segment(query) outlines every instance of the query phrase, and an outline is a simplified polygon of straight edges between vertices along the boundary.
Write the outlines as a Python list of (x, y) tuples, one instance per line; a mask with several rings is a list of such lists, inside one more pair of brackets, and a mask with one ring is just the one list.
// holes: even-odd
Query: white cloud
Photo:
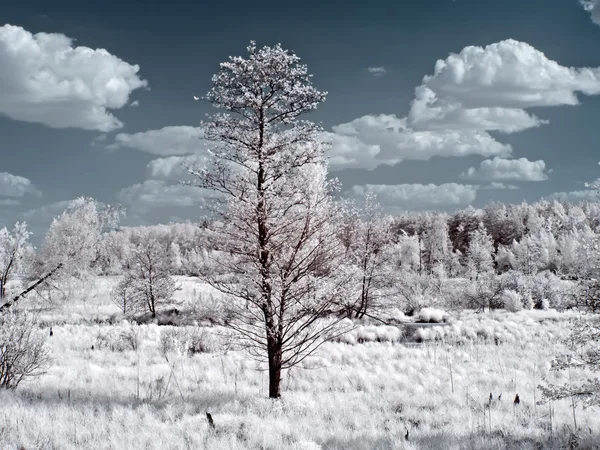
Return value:
[(415, 96), (406, 118), (398, 118), (393, 115), (367, 115), (350, 122), (333, 127), (333, 133), (325, 133), (332, 142), (331, 165), (334, 170), (352, 167), (371, 169), (383, 164), (394, 164), (406, 159), (426, 160), (434, 156), (462, 156), (475, 154), (506, 157), (511, 155), (511, 146), (497, 141), (487, 132), (513, 133), (548, 124), (547, 120), (541, 119), (525, 110), (531, 107), (568, 105), (578, 105), (578, 94), (591, 95), (600, 94), (600, 68), (575, 68), (565, 67), (549, 59), (540, 51), (526, 43), (508, 39), (485, 47), (467, 46), (459, 54), (453, 54), (435, 64), (434, 73), (423, 78), (422, 84), (415, 89)]
[(24, 177), (18, 176), (5, 172), (0, 172), (0, 196), (9, 197), (22, 197), (27, 194), (31, 194), (37, 196), (41, 196), (41, 191), (37, 190), (30, 180)]
[(589, 201), (597, 202), (600, 201), (600, 193), (594, 190), (581, 190), (579, 191), (563, 192), (559, 192), (551, 194), (548, 198), (551, 199), (561, 200), (570, 202)]
[(187, 157), (177, 156), (172, 156), (151, 160), (146, 167), (149, 178), (163, 180), (178, 180), (189, 179), (191, 176), (184, 164), (202, 164), (206, 159), (200, 155), (192, 155)]
[(360, 197), (364, 197), (366, 193), (371, 192), (377, 194), (377, 199), (383, 206), (393, 208), (413, 208), (434, 207), (457, 206), (465, 206), (470, 204), (475, 200), (478, 186), (448, 183), (443, 185), (427, 184), (371, 185), (355, 185), (348, 192), (351, 196)]
[(575, 105), (579, 103), (577, 96), (578, 91), (588, 96), (600, 94), (600, 68), (571, 68), (562, 66), (546, 57), (543, 53), (526, 43), (508, 39), (485, 47), (467, 46), (458, 54), (452, 54), (444, 60), (438, 60), (435, 66), (434, 74), (425, 76), (422, 85), (416, 88), (414, 101), (409, 114), (409, 124), (414, 127), (441, 126), (445, 125), (498, 131), (513, 132), (547, 123), (524, 111), (525, 108), (541, 106)]
[(511, 154), (511, 146), (499, 143), (486, 132), (467, 130), (413, 131), (406, 126), (406, 119), (400, 119), (393, 115), (365, 115), (348, 123), (341, 124), (333, 127), (334, 133), (325, 133), (325, 138), (332, 140), (332, 148), (329, 156), (332, 169), (340, 169), (353, 167), (371, 169), (383, 164), (395, 164), (405, 159), (418, 160), (427, 160), (434, 156), (456, 157), (477, 154), (485, 156), (492, 156), (496, 155), (507, 156)]
[(543, 181), (548, 179), (545, 169), (545, 163), (543, 160), (531, 161), (525, 158), (513, 159), (505, 159), (497, 157), (485, 160), (481, 162), (479, 168), (471, 167), (460, 175), (463, 178), (473, 180), (496, 181)]
[(0, 112), (14, 120), (44, 124), (53, 128), (77, 128), (107, 132), (119, 128), (123, 125), (109, 110), (120, 109), (128, 103), (131, 92), (148, 84), (138, 76), (139, 66), (127, 63), (103, 49), (93, 49), (82, 46), (74, 47), (71, 39), (62, 34), (39, 33), (33, 34), (18, 26), (6, 25), (0, 27)]
[(155, 130), (150, 130), (133, 134), (121, 133), (116, 135), (114, 143), (107, 147), (112, 149), (129, 148), (162, 156), (179, 155), (187, 155), (195, 153), (201, 153), (205, 151), (202, 131), (199, 127), (185, 126), (167, 126), (163, 128)]
[(600, 25), (600, 0), (580, 0), (581, 5), (583, 6), (585, 10), (591, 13), (591, 18), (594, 23)]
[(368, 69), (369, 73), (370, 73), (376, 76), (379, 76), (383, 75), (387, 72), (386, 68), (382, 66), (377, 66), (379, 67), (369, 67)]
[(169, 184), (162, 180), (147, 180), (142, 183), (135, 184), (123, 189), (117, 193), (117, 199), (129, 209), (136, 213), (145, 213), (155, 208), (164, 207), (188, 207), (205, 205), (207, 199), (215, 196), (213, 192), (191, 186), (176, 184)]
[(519, 188), (518, 186), (499, 182), (491, 182), (490, 184), (485, 186), (481, 187), (481, 189), (490, 190), (518, 190)]

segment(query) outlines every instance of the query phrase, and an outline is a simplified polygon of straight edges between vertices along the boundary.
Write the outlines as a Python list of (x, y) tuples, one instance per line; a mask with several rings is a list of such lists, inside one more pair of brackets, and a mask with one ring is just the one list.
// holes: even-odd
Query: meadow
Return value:
[[(600, 410), (592, 408), (585, 409), (566, 400), (543, 403), (538, 385), (548, 382), (568, 382), (567, 374), (549, 370), (552, 358), (565, 349), (562, 341), (576, 312), (537, 311), (449, 312), (447, 322), (439, 326), (389, 326), (367, 321), (354, 322), (354, 329), (334, 342), (325, 343), (316, 355), (284, 374), (281, 400), (268, 400), (268, 377), (264, 367), (230, 345), (226, 329), (204, 321), (186, 322), (180, 326), (130, 323), (122, 319), (108, 297), (116, 278), (102, 277), (90, 284), (72, 287), (66, 299), (39, 311), (40, 326), (53, 333), (48, 339), (54, 363), (46, 375), (22, 383), (17, 390), (0, 391), (0, 449), (369, 449), (479, 449), (600, 448)], [(217, 303), (209, 289), (196, 279), (179, 277), (181, 308)], [(212, 416), (214, 428), (207, 421), (207, 410)], [(574, 432), (574, 415), (579, 429)], [(572, 373), (573, 378), (587, 375)]]

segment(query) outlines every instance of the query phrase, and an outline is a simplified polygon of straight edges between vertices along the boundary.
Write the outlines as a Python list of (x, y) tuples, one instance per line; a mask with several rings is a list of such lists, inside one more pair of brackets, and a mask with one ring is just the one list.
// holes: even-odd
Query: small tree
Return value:
[(16, 388), (23, 380), (44, 374), (50, 363), (49, 352), (45, 344), (45, 333), (39, 329), (33, 316), (29, 313), (17, 308), (0, 312), (0, 388)]
[(596, 316), (583, 316), (581, 320), (575, 321), (570, 335), (566, 341), (570, 352), (559, 356), (552, 361), (552, 369), (560, 371), (572, 370), (578, 374), (587, 372), (587, 376), (579, 376), (574, 383), (570, 377), (569, 382), (562, 385), (552, 385), (540, 386), (546, 398), (553, 400), (567, 398), (582, 400), (585, 406), (600, 406), (600, 379), (597, 375), (600, 371), (600, 318)]
[(477, 280), (482, 277), (487, 278), (493, 274), (494, 266), (493, 254), (494, 250), (492, 239), (485, 229), (484, 225), (480, 223), (479, 227), (471, 233), (469, 245), (466, 255), (466, 259), (467, 273), (472, 280)]
[(112, 299), (120, 307), (124, 314), (139, 312), (148, 312), (155, 318), (158, 310), (163, 304), (173, 303), (173, 295), (177, 288), (176, 281), (169, 275), (169, 263), (165, 249), (153, 233), (142, 229), (135, 238), (135, 242), (128, 268), (123, 278), (115, 287), (112, 292)]
[(214, 222), (210, 238), (212, 267), (202, 275), (208, 283), (231, 298), (234, 320), (230, 324), (243, 341), (251, 355), (268, 363), (269, 377), (269, 398), (279, 398), (282, 370), (296, 365), (337, 332), (337, 319), (321, 320), (338, 303), (348, 281), (340, 270), (343, 247), (337, 237), (337, 209), (331, 195), (336, 183), (328, 181), (321, 127), (311, 122), (299, 120), (299, 116), (316, 108), (326, 95), (313, 87), (306, 68), (295, 54), (282, 49), (280, 45), (259, 49), (251, 42), (248, 58), (232, 57), (221, 65), (206, 99), (215, 106), (224, 109), (226, 113), (213, 115), (210, 121), (203, 123), (204, 136), (212, 145), (209, 167), (194, 167), (191, 172), (199, 177), (199, 187), (214, 190), (221, 195), (220, 203), (211, 207), (220, 222)]

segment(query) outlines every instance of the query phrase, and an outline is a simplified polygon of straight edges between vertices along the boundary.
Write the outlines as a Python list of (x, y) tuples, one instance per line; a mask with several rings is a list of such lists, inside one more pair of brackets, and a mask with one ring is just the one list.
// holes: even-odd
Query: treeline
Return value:
[[(387, 245), (394, 253), (393, 258), (396, 268), (429, 275), (443, 271), (447, 277), (469, 277), (491, 268), (498, 273), (515, 270), (529, 275), (547, 270), (564, 278), (589, 277), (597, 267), (598, 255), (594, 243), (600, 232), (600, 203), (585, 203), (574, 204), (555, 200), (532, 203), (510, 204), (492, 203), (482, 209), (468, 208), (449, 214), (429, 211), (394, 217), (379, 216), (373, 204), (369, 213), (355, 212), (353, 217), (340, 226), (340, 236), (350, 248), (354, 243), (349, 241), (360, 239), (355, 229), (366, 224), (374, 228), (371, 238), (379, 232), (383, 241), (377, 244), (380, 248)], [(164, 225), (124, 227), (103, 234), (97, 257), (94, 263), (100, 274), (113, 275), (128, 267), (133, 250), (149, 239), (157, 241), (162, 257), (167, 263), (171, 274), (197, 276), (206, 264), (210, 249), (207, 240), (211, 224), (205, 221), (201, 224), (189, 223), (172, 223)]]

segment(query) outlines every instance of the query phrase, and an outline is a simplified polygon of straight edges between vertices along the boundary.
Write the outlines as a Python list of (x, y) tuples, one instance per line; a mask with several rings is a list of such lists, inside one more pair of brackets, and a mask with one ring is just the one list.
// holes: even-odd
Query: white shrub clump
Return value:
[(517, 312), (523, 310), (523, 303), (522, 296), (517, 292), (513, 290), (509, 289), (505, 289), (502, 294), (501, 298), (504, 308), (508, 311), (513, 312)]

